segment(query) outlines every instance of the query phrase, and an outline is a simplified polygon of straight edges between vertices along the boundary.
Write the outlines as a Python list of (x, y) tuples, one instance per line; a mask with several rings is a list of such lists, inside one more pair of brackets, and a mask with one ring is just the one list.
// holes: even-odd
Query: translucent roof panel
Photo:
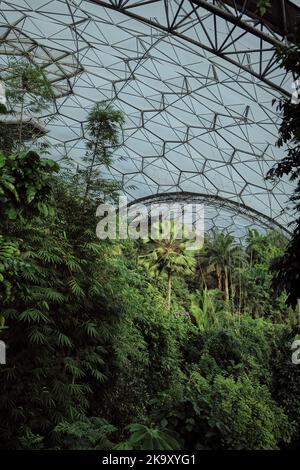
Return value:
[(85, 153), (83, 134), (88, 112), (96, 101), (105, 100), (124, 112), (126, 119), (119, 148), (115, 152), (112, 168), (102, 168), (103, 176), (123, 182), (124, 192), (131, 201), (170, 195), (180, 201), (183, 196), (209, 202), (209, 225), (224, 225), (224, 229), (241, 231), (240, 227), (257, 226), (286, 229), (292, 216), (287, 207), (287, 201), (293, 189), (288, 181), (270, 182), (265, 179), (266, 172), (284, 155), (284, 150), (276, 147), (280, 118), (272, 101), (283, 94), (288, 95), (291, 91), (292, 78), (279, 68), (275, 60), (275, 47), (285, 39), (245, 10), (230, 6), (230, 2), (175, 0), (125, 0), (121, 1), (55, 0), (2, 0), (0, 15), (0, 67), (5, 69), (11, 56), (25, 56), (46, 70), (56, 90), (55, 106), (44, 117), (44, 123), (49, 131), (46, 138), (54, 145), (53, 156), (61, 162), (67, 156), (80, 166)]

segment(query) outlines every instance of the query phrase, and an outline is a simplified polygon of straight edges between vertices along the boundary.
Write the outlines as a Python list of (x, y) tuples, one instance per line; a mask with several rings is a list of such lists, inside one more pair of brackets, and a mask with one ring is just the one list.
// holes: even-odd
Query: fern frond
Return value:
[(75, 278), (71, 278), (68, 282), (69, 287), (70, 287), (73, 294), (78, 297), (85, 297), (85, 294), (83, 290), (76, 279)]
[(19, 317), (20, 320), (29, 323), (36, 322), (34, 323), (39, 323), (41, 322), (46, 323), (49, 321), (49, 317), (46, 315), (41, 311), (37, 309), (31, 308), (29, 308), (21, 313)]
[(30, 343), (35, 344), (46, 344), (48, 340), (47, 338), (41, 329), (37, 327), (32, 327), (28, 335)]
[(70, 338), (66, 335), (60, 332), (57, 333), (58, 342), (59, 346), (66, 347), (72, 348), (72, 342)]

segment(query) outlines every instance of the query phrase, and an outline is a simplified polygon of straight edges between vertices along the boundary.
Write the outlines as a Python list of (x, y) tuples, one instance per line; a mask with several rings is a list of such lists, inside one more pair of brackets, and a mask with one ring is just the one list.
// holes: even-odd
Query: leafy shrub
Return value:
[(179, 450), (179, 444), (176, 439), (173, 433), (165, 429), (161, 429), (147, 426), (140, 424), (132, 424), (128, 426), (129, 433), (131, 433), (127, 441), (119, 444), (114, 449), (121, 450)]
[(184, 448), (197, 449), (233, 449), (237, 450), (244, 449), (248, 450), (277, 449), (281, 443), (290, 441), (292, 430), (287, 417), (272, 398), (266, 386), (253, 382), (245, 374), (236, 379), (218, 374), (208, 380), (195, 371), (191, 375), (189, 382), (177, 390), (177, 395), (172, 397), (160, 397), (156, 418), (164, 419), (168, 428), (176, 431), (184, 442)]
[(113, 445), (112, 440), (111, 442), (110, 437), (116, 430), (116, 428), (100, 418), (93, 417), (91, 418), (85, 418), (79, 421), (69, 422), (64, 421), (60, 423), (54, 428), (54, 432), (58, 434), (60, 438), (59, 440), (60, 448), (71, 450), (102, 450), (111, 449)]

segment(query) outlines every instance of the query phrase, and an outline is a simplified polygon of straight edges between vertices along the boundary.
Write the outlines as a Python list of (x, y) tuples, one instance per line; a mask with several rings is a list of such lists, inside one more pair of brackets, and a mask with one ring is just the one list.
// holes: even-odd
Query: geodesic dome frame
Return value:
[(264, 180), (267, 172), (283, 155), (284, 150), (275, 147), (279, 117), (272, 101), (283, 94), (290, 96), (293, 78), (280, 69), (276, 61), (275, 50), (277, 46), (290, 40), (291, 19), (299, 15), (299, 4), (285, 0), (277, 2), (262, 20), (256, 13), (255, 1), (228, 0), (223, 2), (216, 0), (58, 0), (13, 1), (2, 0), (0, 16), (0, 58), (2, 71), (7, 66), (11, 57), (22, 56), (45, 69), (56, 93), (54, 107), (41, 117), (49, 132), (45, 138), (53, 144), (53, 156), (62, 163), (66, 157), (78, 165), (83, 165), (86, 115), (96, 101), (105, 101), (124, 111), (126, 120), (112, 166), (101, 168), (104, 177), (121, 181), (130, 200), (200, 200), (206, 204), (207, 227), (216, 226), (243, 236), (248, 227), (275, 228), (287, 233), (291, 214), (285, 207), (293, 188), (288, 181), (272, 182)]

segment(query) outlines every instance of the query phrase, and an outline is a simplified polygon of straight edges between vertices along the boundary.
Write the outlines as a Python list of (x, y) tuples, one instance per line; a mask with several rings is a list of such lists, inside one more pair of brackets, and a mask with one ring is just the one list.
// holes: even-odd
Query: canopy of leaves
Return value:
[[(297, 313), (286, 305), (286, 294), (277, 295), (272, 287), (270, 268), (283, 253), (287, 241), (279, 234), (250, 232), (243, 245), (238, 245), (233, 235), (215, 231), (207, 237), (203, 249), (197, 253), (187, 250), (187, 240), (176, 238), (176, 227), (171, 225), (168, 238), (148, 239), (144, 243), (129, 241), (99, 241), (96, 237), (96, 208), (100, 200), (114, 200), (117, 189), (111, 182), (90, 178), (99, 161), (110, 164), (111, 150), (117, 145), (124, 116), (101, 103), (92, 111), (87, 129), (90, 140), (87, 144), (87, 172), (72, 174), (60, 171), (56, 163), (31, 148), (22, 147), (13, 152), (4, 147), (0, 153), (0, 337), (7, 345), (7, 364), (0, 366), (0, 449), (135, 449), (160, 450), (193, 449), (268, 449), (299, 448), (300, 422), (299, 390), (300, 372), (290, 361), (290, 346), (297, 334)], [(173, 296), (170, 306), (165, 301), (166, 291)], [(32, 94), (31, 85), (23, 83), (23, 89)]]

